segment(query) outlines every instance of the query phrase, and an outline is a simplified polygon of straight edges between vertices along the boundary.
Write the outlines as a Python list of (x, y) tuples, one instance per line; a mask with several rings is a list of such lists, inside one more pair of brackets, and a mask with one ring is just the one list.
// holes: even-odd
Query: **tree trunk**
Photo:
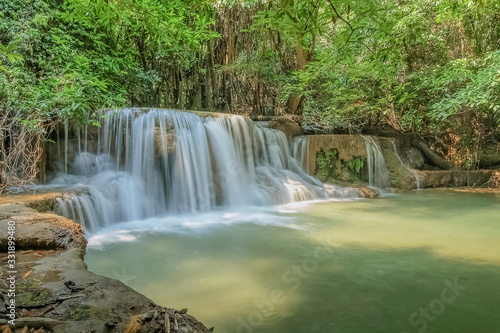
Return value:
[(456, 166), (440, 157), (437, 153), (430, 149), (427, 144), (423, 141), (419, 139), (416, 139), (412, 141), (412, 145), (423, 153), (428, 160), (438, 167), (444, 170), (451, 170), (456, 169)]
[[(299, 115), (299, 116), (303, 114), (304, 97), (297, 94), (291, 94), (287, 101), (287, 114)], [(308, 50), (304, 49), (299, 43), (295, 48), (296, 54), (297, 66), (297, 70), (302, 71), (306, 69), (306, 67), (310, 60), (309, 58), (309, 54)]]

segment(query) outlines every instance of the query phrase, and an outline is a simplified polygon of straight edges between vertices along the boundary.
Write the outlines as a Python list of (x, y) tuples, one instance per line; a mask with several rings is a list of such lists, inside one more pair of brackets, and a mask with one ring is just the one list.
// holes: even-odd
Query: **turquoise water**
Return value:
[(330, 201), (280, 207), (245, 209), (235, 212), (218, 212), (194, 216), (158, 218), (119, 225), (92, 236), (86, 259), (90, 271), (118, 279), (162, 305), (180, 309), (187, 307), (191, 313), (208, 326), (215, 326), (217, 332), (326, 332), (357, 333), (366, 332), (401, 333), (405, 332), (484, 333), (500, 332), (500, 194), (445, 190), (424, 190), (377, 199), (350, 201)]

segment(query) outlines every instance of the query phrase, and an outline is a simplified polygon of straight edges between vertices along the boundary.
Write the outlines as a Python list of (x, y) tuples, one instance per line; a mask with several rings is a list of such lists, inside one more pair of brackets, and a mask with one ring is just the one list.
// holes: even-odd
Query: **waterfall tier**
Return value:
[(77, 156), (72, 168), (72, 176), (64, 175), (57, 178), (56, 183), (67, 182), (82, 194), (60, 200), (60, 210), (64, 216), (82, 222), (88, 230), (94, 230), (117, 222), (138, 220), (160, 215), (211, 211), (219, 207), (280, 204), (298, 201), (336, 197), (357, 197), (357, 191), (325, 184), (306, 174), (291, 155), (288, 142), (283, 132), (260, 127), (242, 116), (226, 115), (201, 117), (194, 113), (157, 109), (152, 109), (145, 112), (140, 109), (108, 110), (103, 116), (97, 154), (83, 152)]
[(308, 173), (314, 175), (327, 182), (341, 182), (345, 184), (356, 184), (365, 183), (380, 190), (392, 187), (401, 188), (407, 190), (420, 187), (420, 173), (408, 166), (407, 159), (400, 156), (398, 147), (405, 144), (394, 138), (359, 135), (341, 135), (315, 135), (295, 137), (292, 143), (292, 155)]

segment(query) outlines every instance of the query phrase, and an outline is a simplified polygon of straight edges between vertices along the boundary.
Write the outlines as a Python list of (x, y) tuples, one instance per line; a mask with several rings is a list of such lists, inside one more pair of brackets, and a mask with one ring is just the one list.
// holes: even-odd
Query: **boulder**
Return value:
[(414, 169), (422, 169), (425, 163), (425, 161), (424, 157), (421, 152), (417, 149), (413, 147), (409, 148), (405, 151), (406, 158), (410, 167)]

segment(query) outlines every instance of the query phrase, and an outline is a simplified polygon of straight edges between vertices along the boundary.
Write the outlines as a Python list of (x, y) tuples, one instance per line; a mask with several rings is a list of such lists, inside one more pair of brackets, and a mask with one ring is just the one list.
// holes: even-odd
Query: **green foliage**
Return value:
[[(13, 61), (24, 58), (25, 62), (18, 61), (9, 66), (9, 72), (0, 73), (0, 107), (6, 110), (22, 110), (25, 118), (34, 117), (45, 122), (70, 120), (81, 124), (91, 124), (96, 122), (96, 109), (132, 105), (159, 106), (165, 98), (160, 92), (167, 91), (160, 86), (166, 85), (170, 75), (163, 72), (167, 66), (178, 66), (189, 69), (199, 61), (196, 52), (201, 49), (202, 44), (216, 35), (209, 27), (214, 21), (213, 9), (208, 1), (177, 0), (165, 2), (161, 1), (104, 0), (69, 0), (61, 1), (37, 0), (29, 1), (14, 0), (0, 3), (0, 42), (8, 43), (6, 47), (0, 45), (0, 59), (5, 58)], [(17, 46), (16, 53), (11, 52)]]
[(364, 164), (363, 160), (360, 158), (357, 157), (352, 159), (348, 162), (348, 168), (353, 171), (357, 173), (360, 173), (361, 169), (363, 168)]
[[(472, 1), (468, 0), (408, 1), (351, 0), (347, 1), (329, 0), (321, 2), (271, 0), (257, 16), (254, 28), (278, 32), (290, 50), (298, 45), (306, 50), (307, 60), (305, 68), (291, 66), (281, 81), (281, 102), (285, 101), (287, 96), (299, 95), (305, 99), (304, 116), (305, 123), (337, 128), (356, 133), (368, 126), (390, 126), (401, 132), (412, 131), (424, 134), (441, 132), (454, 137), (448, 142), (461, 157), (452, 158), (467, 168), (476, 166), (475, 155), (485, 133), (495, 133), (500, 123), (499, 87), (498, 82), (500, 78), (498, 13), (500, 9), (500, 2), (496, 0)], [(294, 60), (298, 62), (300, 54), (296, 52)]]
[(14, 62), (17, 60), (24, 60), (23, 57), (13, 52), (17, 46), (17, 44), (15, 43), (10, 43), (9, 45), (5, 46), (1, 44), (0, 45), (0, 70), (4, 71), (8, 71), (7, 70), (2, 64), (1, 58), (3, 57), (7, 58), (10, 62)]
[(325, 151), (321, 150), (317, 153), (316, 158), (316, 165), (318, 170), (326, 170), (332, 168), (333, 166), (334, 159), (338, 157), (338, 151), (334, 149), (332, 149), (325, 152)]
[(429, 109), (431, 118), (439, 120), (445, 120), (454, 115), (465, 110), (473, 110), (480, 114), (491, 115), (500, 123), (500, 51), (494, 51), (478, 59), (460, 59), (453, 62), (448, 66), (431, 74), (424, 84), (429, 85), (429, 79), (436, 79), (434, 85), (428, 87), (437, 98), (431, 101)]

